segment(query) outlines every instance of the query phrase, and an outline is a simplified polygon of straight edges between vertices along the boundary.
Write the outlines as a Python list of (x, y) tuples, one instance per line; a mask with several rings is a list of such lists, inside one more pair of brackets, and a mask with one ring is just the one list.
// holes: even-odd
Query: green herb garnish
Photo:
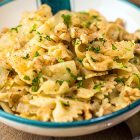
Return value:
[(92, 45), (89, 45), (89, 47), (85, 49), (88, 51), (93, 51), (94, 49)]
[(92, 18), (94, 20), (100, 21), (102, 20), (98, 17), (100, 16), (93, 15)]
[(29, 82), (30, 78), (30, 77), (26, 75), (24, 76), (24, 80), (28, 80)]
[(79, 58), (76, 59), (76, 60), (81, 63), (82, 63), (83, 60)]
[(77, 76), (76, 76), (72, 73), (70, 68), (66, 67), (66, 69), (67, 71), (74, 80), (77, 80)]
[(65, 80), (56, 80), (56, 83), (59, 83), (59, 85), (62, 85), (64, 81)]
[(37, 25), (35, 23), (32, 27), (32, 28), (30, 32), (30, 33), (34, 33), (32, 32), (36, 31)]
[(52, 40), (49, 35), (46, 35), (45, 38), (46, 39), (49, 41), (53, 41)]
[(83, 80), (79, 80), (77, 84), (77, 88), (83, 87)]
[(35, 57), (41, 56), (40, 55), (38, 51), (37, 50), (34, 56)]
[(43, 39), (43, 38), (41, 33), (37, 31), (36, 33), (38, 36), (38, 40), (40, 43)]
[(123, 85), (125, 81), (124, 78), (116, 77), (118, 78), (113, 79), (118, 83), (123, 83)]
[(40, 72), (37, 77), (35, 77), (32, 81), (32, 88), (31, 88), (33, 92), (37, 92), (39, 88), (40, 83), (40, 79), (42, 75), (42, 73)]
[(93, 48), (93, 50), (95, 53), (99, 53), (100, 51), (100, 47), (95, 47), (97, 48)]
[(70, 105), (69, 101), (61, 101), (62, 106), (67, 107), (71, 106)]
[(93, 62), (94, 62), (98, 61), (92, 57), (91, 58)]
[(118, 56), (115, 56), (113, 60), (116, 61), (120, 60)]
[(112, 50), (116, 50), (117, 48), (113, 43), (112, 46)]
[(65, 26), (66, 24), (69, 28), (69, 25), (71, 25), (71, 15), (67, 14), (63, 14), (62, 16)]
[(42, 77), (42, 73), (41, 70), (38, 74), (38, 78), (41, 78)]
[(61, 58), (59, 58), (56, 60), (60, 63), (61, 63), (65, 61)]
[(75, 46), (79, 46), (81, 44), (81, 40), (80, 39), (76, 39), (74, 44)]
[(38, 86), (32, 86), (31, 88), (32, 92), (37, 92), (39, 88)]
[(95, 47), (95, 48), (91, 45), (90, 44), (88, 48), (85, 49), (88, 51), (94, 51), (95, 53), (99, 53), (100, 51), (100, 47)]
[(23, 25), (18, 25), (17, 27), (11, 28), (11, 31), (16, 31), (18, 34), (19, 28)]
[(43, 39), (43, 38), (40, 34), (38, 40), (40, 43)]
[(28, 59), (29, 58), (29, 54), (25, 54), (27, 55), (22, 58), (24, 59)]
[(121, 63), (120, 62), (121, 68), (127, 68), (127, 66), (125, 64)]
[(98, 90), (96, 91), (101, 91), (102, 84), (100, 83), (95, 85), (94, 85), (93, 89)]
[(89, 22), (88, 20), (86, 23), (85, 21), (84, 27), (89, 28), (91, 24), (90, 20)]
[(104, 43), (107, 41), (103, 38), (98, 38), (97, 40)]

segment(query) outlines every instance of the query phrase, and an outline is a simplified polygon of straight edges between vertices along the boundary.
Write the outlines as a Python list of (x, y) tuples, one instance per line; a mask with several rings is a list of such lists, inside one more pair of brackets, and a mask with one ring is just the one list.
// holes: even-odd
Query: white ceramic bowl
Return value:
[[(83, 135), (96, 132), (113, 126), (129, 118), (139, 111), (140, 111), (140, 99), (129, 106), (123, 109), (108, 115), (98, 118), (94, 118), (90, 120), (84, 121), (71, 122), (65, 123), (43, 122), (31, 120), (26, 119), (9, 114), (1, 110), (0, 111), (0, 121), (10, 126), (23, 131), (36, 134), (50, 136), (74, 136)], [(126, 21), (127, 25), (127, 29), (131, 32), (134, 31), (140, 27), (140, 9), (137, 7), (129, 3), (128, 1), (124, 0), (86, 0), (84, 1), (72, 0), (70, 1), (71, 7), (71, 9), (77, 11), (91, 9), (91, 8), (96, 9), (101, 12), (105, 16), (106, 16), (108, 20), (113, 20), (117, 18), (118, 17), (122, 18)], [(23, 1), (19, 0), (16, 2), (12, 2), (5, 6), (0, 7), (0, 13), (4, 13), (0, 15), (0, 21), (4, 21), (0, 23), (0, 28), (6, 26), (4, 25), (9, 25), (8, 19), (10, 22), (11, 20), (10, 24), (12, 25), (16, 24), (19, 18), (19, 13), (23, 11), (23, 6), (21, 5)], [(5, 16), (3, 16), (9, 13), (11, 7), (13, 10), (13, 6), (15, 6), (15, 12), (13, 12), (11, 17), (15, 17), (16, 18), (12, 20), (10, 17)], [(29, 9), (34, 9), (37, 7), (36, 2), (35, 0), (30, 0), (33, 2), (30, 5)], [(24, 5), (28, 4), (29, 0), (25, 0)], [(16, 6), (21, 6), (22, 10), (18, 8), (17, 10)]]
[(98, 132), (98, 131), (106, 129), (115, 125), (126, 120), (132, 116), (140, 110), (140, 99), (129, 106), (123, 109), (108, 115), (98, 118), (94, 118), (90, 120), (73, 122), (62, 123), (50, 122), (43, 122), (31, 120), (26, 119), (9, 114), (4, 112), (5, 111), (0, 110), (0, 121), (12, 127), (23, 131), (40, 135), (49, 136), (59, 136), (63, 137), (68, 136), (76, 136), (88, 134)]

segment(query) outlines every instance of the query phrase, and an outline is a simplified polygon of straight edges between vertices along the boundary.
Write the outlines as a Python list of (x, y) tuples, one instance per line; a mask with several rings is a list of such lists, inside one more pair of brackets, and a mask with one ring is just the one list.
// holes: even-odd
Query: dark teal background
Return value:
[(4, 0), (0, 2), (0, 6), (1, 6), (14, 0)]
[(71, 10), (70, 6), (71, 8), (70, 4), (70, 0), (41, 0), (43, 4), (47, 4), (51, 6), (52, 7), (52, 11), (53, 13), (54, 14), (61, 10)]

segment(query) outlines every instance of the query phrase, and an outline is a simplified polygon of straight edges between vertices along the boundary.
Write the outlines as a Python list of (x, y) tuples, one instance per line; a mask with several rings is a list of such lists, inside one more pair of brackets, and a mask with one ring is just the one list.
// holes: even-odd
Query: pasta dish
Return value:
[(119, 18), (112, 22), (107, 21), (100, 13), (94, 10), (84, 11), (79, 12), (61, 11), (54, 15), (52, 15), (50, 6), (42, 5), (38, 11), (34, 12), (25, 12), (17, 26), (12, 28), (4, 28), (0, 34), (0, 105), (3, 110), (9, 113), (29, 119), (42, 121), (61, 122), (67, 122), (83, 120), (87, 120), (93, 118), (102, 116), (119, 110), (127, 106), (140, 98), (140, 29), (133, 33), (126, 32), (124, 21)]

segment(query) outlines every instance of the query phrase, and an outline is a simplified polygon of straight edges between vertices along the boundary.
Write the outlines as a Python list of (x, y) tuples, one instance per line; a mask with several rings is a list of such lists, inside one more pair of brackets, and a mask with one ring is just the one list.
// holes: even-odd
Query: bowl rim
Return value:
[(91, 125), (101, 123), (110, 119), (113, 119), (119, 116), (123, 115), (128, 112), (134, 109), (139, 106), (140, 106), (140, 99), (136, 101), (126, 107), (122, 109), (107, 115), (105, 115), (101, 117), (93, 118), (89, 120), (85, 120), (72, 122), (43, 122), (35, 120), (31, 120), (27, 119), (11, 114), (8, 113), (3, 111), (4, 110), (0, 110), (0, 117), (14, 122), (26, 125), (34, 126), (44, 128), (64, 128), (79, 127)]
[[(86, 120), (71, 122), (44, 122), (33, 120), (26, 119), (12, 114), (7, 113), (0, 109), (0, 118), (3, 118), (13, 122), (22, 124), (27, 125), (34, 126), (42, 128), (66, 128), (79, 127), (91, 125), (100, 123), (106, 121), (110, 119), (113, 119), (126, 113), (134, 109), (139, 106), (140, 106), (140, 99), (136, 101), (124, 108), (112, 113), (101, 117), (95, 118), (89, 119), (91, 120)], [(140, 8), (137, 6), (133, 4), (126, 0), (119, 0), (127, 4), (128, 5), (129, 5), (139, 11), (140, 11)]]

